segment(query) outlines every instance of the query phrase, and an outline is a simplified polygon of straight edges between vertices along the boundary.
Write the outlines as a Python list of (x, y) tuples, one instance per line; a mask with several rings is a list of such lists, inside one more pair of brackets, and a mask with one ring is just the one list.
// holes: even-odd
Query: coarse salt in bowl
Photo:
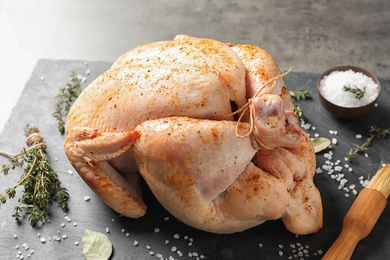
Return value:
[(364, 69), (352, 66), (340, 66), (329, 69), (320, 76), (317, 86), (320, 101), (324, 108), (336, 117), (346, 119), (353, 119), (361, 117), (367, 114), (371, 110), (378, 98), (380, 93), (380, 84), (376, 76)]

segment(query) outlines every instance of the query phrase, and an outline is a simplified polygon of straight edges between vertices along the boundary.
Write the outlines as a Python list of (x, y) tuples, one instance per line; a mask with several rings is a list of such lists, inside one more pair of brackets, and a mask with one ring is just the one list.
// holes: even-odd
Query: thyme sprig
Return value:
[(373, 125), (368, 130), (368, 136), (363, 144), (359, 145), (355, 144), (353, 144), (353, 148), (352, 148), (348, 151), (347, 156), (348, 161), (353, 162), (356, 155), (356, 154), (361, 153), (367, 151), (372, 142), (375, 138), (382, 139), (383, 139), (390, 135), (390, 128), (387, 129), (379, 128)]
[(362, 89), (355, 86), (350, 86), (344, 85), (343, 88), (344, 91), (353, 93), (354, 95), (355, 93), (355, 98), (358, 99), (364, 98), (363, 97), (365, 93), (366, 87), (365, 87)]
[(311, 96), (309, 92), (307, 91), (299, 90), (301, 91), (289, 91), (289, 93), (292, 98), (292, 102), (294, 107), (293, 109), (294, 111), (300, 119), (304, 119), (304, 109), (300, 106), (298, 105), (296, 101), (309, 99)]
[(17, 220), (21, 219), (23, 211), (29, 216), (28, 221), (34, 227), (40, 221), (44, 221), (49, 212), (49, 208), (52, 201), (58, 201), (61, 209), (66, 213), (68, 209), (68, 202), (69, 195), (67, 189), (62, 186), (57, 174), (51, 167), (48, 159), (45, 153), (46, 145), (43, 140), (43, 138), (39, 133), (39, 129), (33, 125), (29, 124), (24, 129), (27, 140), (26, 139), (27, 148), (25, 148), (18, 154), (13, 154), (5, 152), (0, 152), (1, 155), (11, 158), (10, 163), (2, 165), (0, 170), (4, 175), (8, 175), (9, 171), (19, 167), (25, 166), (24, 173), (16, 184), (5, 190), (5, 194), (0, 194), (0, 206), (6, 203), (7, 199), (13, 199), (16, 194), (16, 189), (20, 186), (25, 186), (18, 201), (18, 205), (14, 209), (13, 217)]
[(58, 129), (62, 135), (65, 133), (65, 125), (66, 117), (72, 104), (77, 98), (81, 92), (80, 87), (80, 81), (77, 75), (73, 71), (71, 74), (71, 83), (68, 82), (65, 86), (60, 89), (59, 93), (56, 97), (55, 111), (52, 115), (58, 120)]

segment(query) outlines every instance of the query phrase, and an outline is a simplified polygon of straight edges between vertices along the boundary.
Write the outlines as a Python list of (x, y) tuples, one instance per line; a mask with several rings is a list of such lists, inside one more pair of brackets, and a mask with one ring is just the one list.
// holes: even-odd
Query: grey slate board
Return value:
[[(345, 191), (338, 189), (339, 182), (333, 179), (325, 172), (317, 174), (314, 180), (322, 195), (324, 210), (324, 227), (316, 234), (304, 236), (296, 236), (287, 231), (280, 220), (272, 221), (243, 232), (229, 235), (220, 235), (205, 233), (182, 224), (162, 208), (144, 184), (144, 196), (149, 208), (146, 216), (139, 219), (129, 219), (121, 217), (102, 202), (86, 185), (72, 168), (63, 151), (64, 137), (57, 131), (57, 123), (53, 116), (56, 94), (66, 84), (72, 71), (85, 76), (88, 80), (83, 83), (84, 87), (110, 66), (109, 62), (92, 62), (61, 60), (39, 60), (12, 114), (0, 136), (0, 150), (17, 153), (24, 145), (23, 127), (28, 123), (33, 123), (38, 126), (48, 146), (47, 153), (64, 186), (68, 188), (70, 195), (69, 223), (65, 218), (64, 213), (54, 204), (51, 210), (50, 222), (34, 229), (25, 220), (18, 223), (11, 218), (13, 208), (17, 203), (16, 199), (9, 201), (0, 208), (0, 259), (16, 259), (19, 250), (25, 260), (32, 249), (34, 252), (29, 259), (83, 259), (81, 241), (84, 230), (89, 229), (107, 234), (114, 246), (114, 252), (111, 259), (157, 259), (158, 253), (167, 258), (171, 256), (180, 259), (196, 259), (196, 254), (202, 255), (207, 259), (299, 259), (301, 251), (305, 259), (321, 259), (318, 250), (326, 251), (338, 235), (341, 229), (342, 219), (356, 197), (349, 191), (350, 197), (345, 196)], [(308, 130), (312, 136), (316, 133), (329, 138), (337, 138), (338, 142), (332, 149), (333, 155), (332, 162), (340, 161), (341, 167), (345, 165), (344, 156), (354, 143), (360, 144), (363, 140), (356, 139), (356, 134), (366, 134), (367, 127), (373, 124), (383, 128), (389, 128), (390, 110), (390, 80), (380, 79), (383, 90), (377, 106), (364, 118), (352, 121), (339, 120), (332, 117), (321, 107), (316, 94), (316, 83), (319, 75), (315, 74), (291, 72), (285, 79), (287, 86), (290, 90), (309, 90), (313, 99), (298, 102), (305, 109), (306, 121), (317, 128)], [(390, 257), (390, 208), (387, 207), (370, 235), (358, 244), (352, 259), (385, 259)], [(368, 151), (369, 157), (359, 156), (357, 162), (351, 165), (353, 172), (348, 172), (344, 167), (343, 172), (349, 181), (347, 185), (355, 184), (358, 191), (363, 188), (358, 177), (368, 178), (376, 172), (381, 162), (389, 163), (390, 138), (375, 141)], [(5, 177), (0, 173), (0, 193), (17, 181), (22, 171), (16, 170)], [(324, 155), (325, 151), (317, 155), (317, 168), (325, 163)], [(63, 235), (68, 236), (58, 241), (52, 239)], [(0, 164), (6, 163), (7, 159), (0, 157)], [(328, 130), (336, 130), (338, 135), (330, 134)], [(89, 196), (91, 201), (85, 202), (83, 196)], [(40, 237), (45, 237), (46, 243), (40, 242)], [(24, 242), (28, 247), (27, 251), (23, 246)], [(138, 242), (139, 246), (134, 246), (134, 241)], [(171, 249), (176, 246), (177, 251)], [(74, 171), (71, 175), (68, 170)], [(176, 233), (180, 238), (175, 238)], [(86, 75), (88, 69), (90, 74)]]

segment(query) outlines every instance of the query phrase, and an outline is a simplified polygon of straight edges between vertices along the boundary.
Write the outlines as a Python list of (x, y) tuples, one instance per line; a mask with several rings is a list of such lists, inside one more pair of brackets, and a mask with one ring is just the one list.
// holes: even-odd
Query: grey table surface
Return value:
[(49, 0), (0, 0), (0, 27), (1, 37), (0, 48), (0, 132), (18, 99), (20, 94), (38, 59), (69, 59), (113, 61), (125, 51), (138, 45), (154, 41), (171, 39), (178, 34), (187, 34), (197, 37), (208, 37), (225, 42), (254, 44), (262, 47), (274, 56), (283, 71), (292, 66), (296, 72), (320, 73), (331, 67), (341, 65), (351, 65), (363, 67), (380, 77), (390, 78), (390, 37), (389, 22), (390, 0), (294, 0), (279, 2), (272, 0), (152, 0), (145, 1), (133, 0), (59, 0), (55, 1)]
[[(32, 228), (25, 219), (20, 223), (13, 220), (11, 216), (17, 199), (9, 201), (0, 208), (0, 259), (15, 259), (22, 255), (26, 260), (33, 249), (32, 259), (83, 259), (81, 240), (85, 228), (107, 234), (113, 244), (114, 252), (111, 259), (155, 259), (159, 256), (181, 259), (255, 259), (300, 259), (321, 259), (321, 253), (326, 251), (339, 234), (343, 217), (356, 197), (352, 192), (338, 189), (340, 183), (325, 172), (316, 174), (314, 180), (322, 195), (324, 210), (324, 226), (318, 233), (305, 236), (296, 236), (287, 231), (280, 220), (272, 221), (240, 233), (228, 235), (217, 235), (196, 230), (181, 223), (162, 208), (144, 184), (144, 193), (148, 211), (145, 217), (138, 219), (123, 218), (106, 206), (86, 185), (72, 168), (63, 151), (64, 136), (57, 131), (57, 123), (53, 116), (56, 94), (66, 84), (72, 71), (85, 77), (84, 87), (110, 66), (109, 62), (73, 60), (55, 60), (43, 59), (38, 61), (27, 83), (17, 104), (0, 135), (0, 150), (18, 152), (24, 145), (23, 127), (28, 123), (34, 123), (39, 127), (48, 146), (47, 153), (64, 186), (70, 190), (70, 209), (67, 220), (64, 214), (55, 203), (51, 209), (49, 221), (38, 227)], [(288, 88), (292, 90), (308, 90), (313, 98), (299, 103), (305, 109), (306, 123), (313, 125), (308, 131), (311, 136), (318, 135), (338, 140), (331, 148), (317, 155), (317, 167), (321, 167), (326, 161), (325, 155), (331, 151), (333, 155), (330, 161), (337, 164), (339, 159), (343, 174), (348, 180), (347, 187), (355, 183), (357, 192), (362, 189), (361, 179), (366, 180), (375, 173), (381, 163), (390, 163), (388, 152), (390, 148), (390, 140), (386, 139), (374, 142), (368, 151), (368, 157), (360, 155), (356, 163), (350, 164), (352, 172), (346, 170), (344, 158), (346, 153), (354, 143), (362, 143), (363, 139), (356, 139), (356, 134), (361, 134), (365, 137), (368, 126), (373, 125), (389, 128), (390, 108), (390, 79), (380, 79), (383, 90), (377, 106), (365, 117), (352, 121), (346, 121), (333, 118), (320, 105), (315, 91), (318, 74), (313, 73), (291, 72), (285, 79)], [(358, 244), (352, 259), (388, 259), (390, 255), (390, 209), (387, 207), (370, 235)], [(16, 170), (5, 177), (0, 173), (0, 191), (16, 182), (21, 174), (21, 170)], [(6, 163), (7, 159), (0, 157), (0, 163)], [(84, 201), (84, 196), (90, 196), (90, 201)], [(40, 241), (41, 236), (46, 239), (46, 244)], [(67, 236), (58, 241), (54, 238)], [(133, 245), (136, 240), (139, 246)]]

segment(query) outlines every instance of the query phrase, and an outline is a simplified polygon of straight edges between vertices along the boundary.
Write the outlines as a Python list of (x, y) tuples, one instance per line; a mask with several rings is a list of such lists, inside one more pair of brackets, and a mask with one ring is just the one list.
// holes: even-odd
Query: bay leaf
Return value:
[(324, 150), (329, 146), (331, 142), (328, 138), (322, 137), (319, 137), (312, 139), (312, 141), (314, 148), (315, 153), (316, 153), (320, 152)]
[(109, 259), (112, 253), (112, 244), (108, 237), (105, 235), (99, 232), (93, 231), (86, 229), (84, 232), (83, 239), (82, 237), (83, 254), (86, 260), (90, 260), (94, 259), (105, 260)]

